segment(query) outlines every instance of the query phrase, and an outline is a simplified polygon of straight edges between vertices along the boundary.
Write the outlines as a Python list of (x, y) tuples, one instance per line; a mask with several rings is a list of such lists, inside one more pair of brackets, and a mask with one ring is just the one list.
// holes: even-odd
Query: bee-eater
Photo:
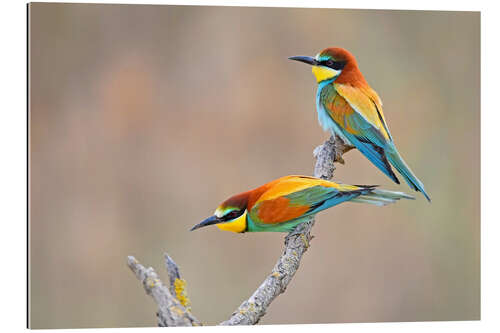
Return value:
[(221, 229), (238, 233), (245, 232), (259, 232), (263, 231), (284, 232), (290, 232), (299, 224), (306, 221), (309, 217), (321, 211), (347, 201), (372, 204), (382, 206), (396, 201), (402, 198), (409, 199), (415, 199), (406, 193), (375, 189), (376, 186), (350, 185), (341, 184), (313, 177), (292, 175), (279, 178), (252, 190), (235, 195), (224, 201), (215, 211), (214, 215), (194, 226), (191, 230), (214, 224)]
[(332, 47), (322, 51), (314, 57), (302, 56), (295, 56), (288, 59), (303, 62), (312, 66), (312, 71), (319, 85), (316, 98), (316, 104), (319, 122), (323, 129), (339, 136), (347, 143), (355, 147), (385, 174), (399, 185), (399, 181), (392, 169), (391, 164), (402, 176), (411, 188), (422, 193), (430, 202), (430, 198), (425, 191), (423, 183), (415, 176), (403, 159), (396, 148), (386, 122), (382, 108), (382, 102), (378, 95), (368, 84), (359, 69), (355, 57), (348, 51), (342, 48)]

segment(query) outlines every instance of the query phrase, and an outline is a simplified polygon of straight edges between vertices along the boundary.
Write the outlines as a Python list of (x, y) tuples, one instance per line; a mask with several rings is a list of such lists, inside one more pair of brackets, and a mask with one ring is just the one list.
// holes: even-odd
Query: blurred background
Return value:
[(452, 12), (118, 5), (31, 3), (30, 8), (30, 108), (31, 180), (30, 239), (31, 327), (38, 328), (156, 326), (155, 305), (125, 263), (129, 254), (167, 278), (162, 259), (165, 250), (176, 260), (186, 281), (194, 314), (207, 325), (226, 320), (241, 302), (252, 293), (270, 271), (282, 250), (284, 234), (274, 233), (234, 234), (212, 227), (189, 233), (188, 229), (213, 213), (218, 204), (228, 197), (287, 174), (311, 174), (314, 163), (311, 151), (329, 137), (318, 125), (315, 104), (316, 83), (309, 66), (287, 60), (290, 55), (314, 55), (327, 46), (344, 46), (356, 56), (362, 72), (383, 100), (385, 114), (399, 150), (434, 199), (430, 205), (423, 196), (391, 182), (356, 150), (345, 154), (346, 165), (338, 165), (334, 180), (357, 184), (379, 184), (388, 189), (401, 190), (417, 195), (417, 201), (406, 201), (384, 208), (347, 203), (319, 214), (313, 232), (315, 238), (287, 292), (274, 301), (260, 324), (451, 320), (480, 319), (480, 194), (479, 190), (480, 48), (480, 13)]

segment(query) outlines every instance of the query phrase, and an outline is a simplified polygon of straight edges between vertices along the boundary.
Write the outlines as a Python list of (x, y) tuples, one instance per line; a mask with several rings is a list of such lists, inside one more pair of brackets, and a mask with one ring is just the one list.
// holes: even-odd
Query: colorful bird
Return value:
[(226, 200), (218, 207), (213, 215), (193, 227), (190, 231), (206, 226), (215, 224), (222, 230), (237, 232), (259, 232), (263, 231), (284, 232), (290, 232), (299, 224), (307, 220), (307, 218), (321, 211), (346, 201), (372, 204), (380, 206), (395, 202), (400, 199), (415, 199), (406, 193), (375, 189), (376, 186), (350, 185), (341, 184), (313, 177), (292, 175), (279, 178), (252, 190), (235, 195)]
[(347, 143), (355, 147), (384, 173), (398, 184), (400, 183), (392, 169), (391, 164), (402, 176), (411, 188), (422, 193), (430, 202), (430, 198), (426, 192), (423, 183), (416, 177), (402, 158), (396, 148), (386, 122), (382, 108), (382, 102), (377, 93), (369, 86), (359, 69), (355, 57), (349, 52), (343, 48), (332, 47), (321, 51), (316, 57), (300, 56), (290, 57), (289, 59), (312, 65), (312, 71), (319, 85), (316, 98), (318, 119), (323, 129), (339, 136)]

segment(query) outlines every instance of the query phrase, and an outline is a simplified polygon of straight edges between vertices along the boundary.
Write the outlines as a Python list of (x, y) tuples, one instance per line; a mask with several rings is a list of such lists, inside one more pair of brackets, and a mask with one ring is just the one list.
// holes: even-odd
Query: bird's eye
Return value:
[(346, 63), (347, 62), (341, 61), (337, 61), (339, 62), (334, 62), (333, 66), (331, 67), (337, 70), (342, 70), (344, 67)]
[(228, 221), (236, 218), (240, 216), (241, 215), (241, 211), (237, 210), (234, 210), (230, 212), (222, 217), (222, 218), (224, 221)]
[(346, 64), (345, 61), (335, 61), (331, 59), (330, 59), (324, 62), (325, 67), (326, 66), (336, 70), (340, 70), (344, 68), (345, 64)]

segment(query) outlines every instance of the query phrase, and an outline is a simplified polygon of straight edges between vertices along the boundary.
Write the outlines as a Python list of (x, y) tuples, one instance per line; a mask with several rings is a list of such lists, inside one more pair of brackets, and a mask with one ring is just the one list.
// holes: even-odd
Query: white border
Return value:
[[(350, 0), (346, 2), (334, 1), (280, 1), (276, 0), (262, 1), (114, 1), (110, 0), (105, 3), (224, 5), (295, 7), (354, 8), (388, 9), (481, 11), (482, 48), (481, 53), (482, 76), (481, 81), (481, 140), (482, 144), (481, 157), (481, 204), (481, 282), (482, 298), (481, 321), (471, 322), (388, 323), (240, 327), (230, 329), (242, 332), (250, 329), (268, 331), (285, 330), (293, 332), (306, 330), (350, 332), (361, 330), (373, 332), (420, 332), (424, 329), (430, 332), (443, 332), (498, 331), (499, 321), (500, 275), (498, 254), (500, 254), (499, 239), (499, 220), (494, 201), (499, 195), (498, 177), (495, 172), (499, 165), (498, 133), (500, 126), (497, 86), (495, 80), (500, 76), (498, 36), (499, 26), (498, 3), (494, 1), (430, 1), (424, 0), (407, 2), (383, 0), (373, 1)], [(2, 239), (0, 243), (2, 257), (1, 310), (1, 326), (9, 332), (23, 331), (26, 323), (26, 138), (26, 3), (11, 0), (8, 4), (2, 3), (1, 37), (2, 43), (2, 76), (1, 83), (2, 101), (0, 139), (1, 167), (1, 210)], [(216, 332), (224, 328), (206, 327), (201, 330)], [(103, 331), (91, 329), (84, 332), (98, 332)], [(125, 329), (139, 332), (146, 329)], [(109, 333), (120, 329), (107, 329)], [(67, 0), (54, 2), (76, 2)], [(77, 1), (91, 3), (98, 1)], [(57, 330), (61, 332), (76, 330)]]

